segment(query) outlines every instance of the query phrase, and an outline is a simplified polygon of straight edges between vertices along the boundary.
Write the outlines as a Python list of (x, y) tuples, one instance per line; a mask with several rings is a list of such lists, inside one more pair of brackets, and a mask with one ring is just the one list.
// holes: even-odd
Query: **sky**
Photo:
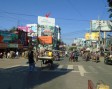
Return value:
[(37, 20), (38, 16), (44, 16), (48, 13), (50, 13), (50, 17), (53, 18), (55, 18), (56, 24), (57, 25), (59, 25), (61, 29), (61, 35), (62, 39), (65, 43), (69, 44), (73, 43), (73, 39), (76, 38), (84, 38), (84, 34), (90, 30), (90, 21), (93, 20), (97, 20), (98, 18), (102, 20), (108, 20), (110, 19), (109, 16), (107, 0), (0, 0), (0, 29), (9, 29), (13, 27), (13, 26), (17, 27), (18, 25), (23, 26), (24, 26), (27, 24), (39, 23), (38, 22)]

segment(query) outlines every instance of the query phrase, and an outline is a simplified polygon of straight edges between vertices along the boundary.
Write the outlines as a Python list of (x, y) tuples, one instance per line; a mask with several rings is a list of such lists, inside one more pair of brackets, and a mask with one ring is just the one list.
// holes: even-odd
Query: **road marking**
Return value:
[(72, 69), (73, 71), (73, 65), (69, 65), (68, 64), (67, 69), (70, 70)]
[(15, 66), (10, 66), (3, 68), (5, 69), (17, 67), (21, 66), (19, 65), (13, 65)]
[(63, 65), (59, 65), (54, 71), (60, 71), (63, 67)]
[(87, 73), (82, 65), (78, 65), (79, 71), (81, 76), (84, 76), (84, 73)]
[(98, 73), (94, 67), (92, 66), (88, 66), (89, 69), (94, 73)]

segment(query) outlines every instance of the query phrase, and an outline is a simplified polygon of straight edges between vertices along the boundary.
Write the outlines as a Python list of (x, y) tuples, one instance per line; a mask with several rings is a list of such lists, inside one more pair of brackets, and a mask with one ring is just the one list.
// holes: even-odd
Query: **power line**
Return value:
[(23, 14), (15, 13), (4, 11), (0, 11), (0, 13), (12, 14), (17, 15), (22, 15), (27, 16), (38, 17), (35, 15)]
[[(17, 15), (27, 16), (34, 17), (38, 17), (36, 15), (26, 14), (21, 13), (23, 14), (20, 13), (16, 13), (4, 11), (2, 11), (4, 10), (0, 11), (0, 13), (10, 14)], [(67, 19), (65, 18), (55, 18), (61, 20), (66, 20), (79, 21), (91, 21), (89, 20), (83, 20), (72, 18)]]
[[(74, 10), (78, 13), (78, 16), (79, 14), (82, 18), (82, 14), (78, 11), (80, 10), (77, 10), (75, 6), (76, 5), (72, 5), (74, 4), (70, 1), (72, 0), (67, 0), (67, 1), (70, 5), (73, 10), (76, 9)], [(75, 9), (73, 9), (73, 8), (74, 8)]]

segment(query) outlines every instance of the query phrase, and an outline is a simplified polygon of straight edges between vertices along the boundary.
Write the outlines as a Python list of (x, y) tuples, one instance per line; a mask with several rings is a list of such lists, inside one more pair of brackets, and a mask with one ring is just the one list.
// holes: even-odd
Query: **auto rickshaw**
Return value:
[(91, 59), (90, 50), (84, 50), (83, 53), (82, 57), (85, 61), (89, 61)]

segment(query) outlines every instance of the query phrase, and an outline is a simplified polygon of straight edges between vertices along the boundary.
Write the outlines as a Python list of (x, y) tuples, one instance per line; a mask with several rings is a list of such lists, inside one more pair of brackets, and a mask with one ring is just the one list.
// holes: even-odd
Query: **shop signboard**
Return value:
[(5, 43), (0, 43), (0, 49), (5, 48), (7, 48), (7, 44)]
[(47, 44), (52, 44), (52, 36), (41, 36), (37, 38), (39, 39), (40, 43)]
[(23, 48), (23, 44), (18, 44), (18, 48), (21, 49)]
[(8, 48), (18, 48), (18, 44), (8, 44)]
[(91, 30), (94, 31), (98, 32), (99, 31), (108, 31), (106, 32), (111, 31), (112, 31), (112, 22), (108, 20), (109, 21), (105, 20), (92, 20), (91, 23)]
[(38, 16), (38, 23), (39, 25), (50, 26), (55, 26), (55, 18), (51, 18), (47, 17)]

